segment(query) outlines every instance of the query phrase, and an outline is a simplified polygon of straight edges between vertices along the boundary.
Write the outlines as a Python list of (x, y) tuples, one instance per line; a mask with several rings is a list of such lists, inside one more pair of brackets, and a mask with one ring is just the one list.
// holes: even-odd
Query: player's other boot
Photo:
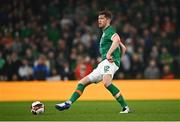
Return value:
[(55, 107), (57, 109), (60, 111), (62, 111), (70, 108), (71, 106), (71, 104), (67, 102), (63, 102), (65, 103), (56, 104)]
[(123, 113), (121, 114), (126, 113), (130, 113), (131, 112), (128, 106), (127, 106), (125, 107), (124, 107), (120, 113)]

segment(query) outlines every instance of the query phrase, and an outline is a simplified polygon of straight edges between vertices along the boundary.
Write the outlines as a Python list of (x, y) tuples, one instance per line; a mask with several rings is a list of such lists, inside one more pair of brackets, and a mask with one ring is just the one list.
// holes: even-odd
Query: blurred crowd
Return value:
[(127, 49), (125, 56), (123, 56), (121, 66), (115, 76), (115, 79), (169, 79), (180, 78), (180, 28), (180, 18), (178, 5), (180, 0), (95, 0), (30, 0), (1, 0), (0, 3), (0, 81), (33, 80), (47, 80), (51, 81), (58, 80), (69, 80), (80, 79), (90, 73), (97, 65), (101, 60), (99, 52), (99, 42), (102, 31), (98, 29), (97, 22), (97, 16), (99, 11), (105, 9), (111, 10), (113, 14), (112, 24), (116, 29), (121, 38), (122, 42), (126, 45)]

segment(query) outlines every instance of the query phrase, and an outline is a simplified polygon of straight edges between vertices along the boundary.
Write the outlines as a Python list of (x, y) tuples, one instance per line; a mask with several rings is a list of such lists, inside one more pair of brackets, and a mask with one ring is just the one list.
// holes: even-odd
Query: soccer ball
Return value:
[(32, 103), (31, 108), (31, 113), (35, 115), (41, 114), (44, 113), (45, 109), (45, 108), (44, 104), (38, 101), (36, 101)]

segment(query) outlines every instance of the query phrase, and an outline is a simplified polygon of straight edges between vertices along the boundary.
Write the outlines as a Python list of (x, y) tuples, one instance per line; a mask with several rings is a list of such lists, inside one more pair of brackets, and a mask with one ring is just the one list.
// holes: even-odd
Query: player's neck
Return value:
[(110, 24), (107, 24), (102, 30), (104, 31), (106, 28), (110, 26)]

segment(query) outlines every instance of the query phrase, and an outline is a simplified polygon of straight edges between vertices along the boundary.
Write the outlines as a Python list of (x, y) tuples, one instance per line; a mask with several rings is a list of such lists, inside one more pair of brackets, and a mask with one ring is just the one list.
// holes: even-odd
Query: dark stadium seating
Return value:
[(83, 76), (83, 72), (88, 72), (95, 68), (100, 60), (99, 49), (99, 40), (101, 33), (97, 26), (97, 16), (99, 11), (106, 8), (112, 11), (113, 15), (112, 25), (114, 26), (121, 37), (122, 42), (127, 46), (127, 50), (126, 54), (122, 59), (121, 67), (115, 76), (115, 79), (169, 79), (180, 78), (180, 53), (179, 49), (180, 45), (180, 28), (180, 14), (178, 6), (180, 0), (96, 0), (15, 0), (0, 0), (0, 81), (34, 80), (37, 75), (34, 69), (38, 64), (38, 59), (43, 55), (45, 60), (43, 64), (50, 72), (45, 78), (60, 80), (72, 80), (79, 79), (79, 76)]

